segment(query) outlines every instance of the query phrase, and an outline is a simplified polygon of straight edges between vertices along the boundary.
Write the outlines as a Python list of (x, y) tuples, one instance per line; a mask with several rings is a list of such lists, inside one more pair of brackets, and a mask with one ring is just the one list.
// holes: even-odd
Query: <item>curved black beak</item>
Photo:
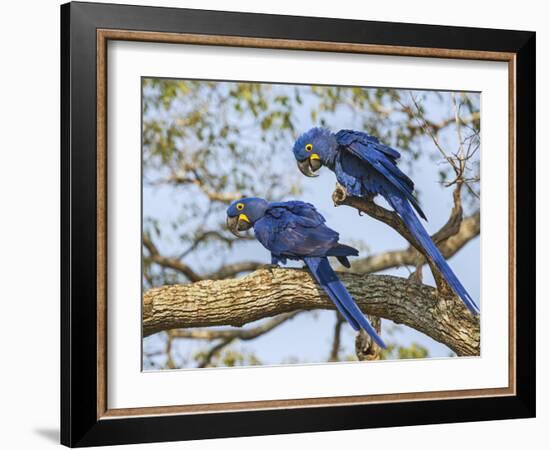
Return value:
[(321, 160), (318, 157), (314, 158), (310, 156), (310, 157), (302, 161), (297, 161), (298, 168), (305, 176), (310, 177), (317, 177), (318, 175), (316, 172), (321, 168), (322, 164)]
[(251, 223), (243, 218), (242, 219), (243, 214), (239, 216), (232, 216), (234, 217), (227, 216), (226, 223), (229, 230), (237, 237), (242, 237), (239, 232), (246, 231), (252, 227)]

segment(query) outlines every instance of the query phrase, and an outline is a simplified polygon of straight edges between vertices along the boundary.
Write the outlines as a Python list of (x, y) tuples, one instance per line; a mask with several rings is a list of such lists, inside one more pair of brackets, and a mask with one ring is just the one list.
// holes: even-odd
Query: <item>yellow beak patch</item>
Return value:
[(250, 221), (246, 214), (240, 214), (239, 216), (239, 220), (242, 220), (248, 223), (250, 223)]
[(311, 156), (310, 154), (310, 159), (313, 160), (320, 160), (320, 158), (318, 154), (314, 153)]

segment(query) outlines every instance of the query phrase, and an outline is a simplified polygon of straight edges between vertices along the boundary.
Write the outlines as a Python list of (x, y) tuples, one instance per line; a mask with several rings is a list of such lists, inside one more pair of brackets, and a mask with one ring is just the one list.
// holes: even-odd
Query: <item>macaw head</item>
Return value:
[(268, 202), (264, 199), (252, 197), (248, 197), (232, 202), (227, 211), (227, 227), (232, 233), (238, 237), (240, 237), (239, 232), (249, 230), (254, 224), (254, 223), (263, 217), (268, 206)]
[(319, 175), (315, 173), (324, 165), (332, 166), (338, 145), (335, 136), (329, 130), (321, 128), (313, 128), (302, 134), (296, 141), (293, 148), (293, 152), (296, 159), (299, 170), (305, 175), (309, 177), (315, 177)]

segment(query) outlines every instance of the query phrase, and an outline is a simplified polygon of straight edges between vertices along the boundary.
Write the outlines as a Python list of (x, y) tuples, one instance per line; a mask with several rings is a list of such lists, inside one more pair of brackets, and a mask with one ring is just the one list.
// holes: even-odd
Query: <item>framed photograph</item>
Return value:
[(61, 351), (62, 355), (61, 442), (69, 447), (535, 417), (535, 182), (535, 32), (69, 2), (61, 7), (62, 245)]

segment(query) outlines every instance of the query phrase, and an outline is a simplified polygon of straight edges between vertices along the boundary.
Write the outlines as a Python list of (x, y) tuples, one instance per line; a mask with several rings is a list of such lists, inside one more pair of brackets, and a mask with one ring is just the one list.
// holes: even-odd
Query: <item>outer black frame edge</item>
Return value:
[(536, 292), (536, 276), (535, 272), (536, 260), (536, 225), (535, 221), (536, 201), (536, 47), (536, 33), (530, 33), (529, 40), (517, 50), (516, 73), (516, 107), (517, 113), (516, 124), (516, 195), (518, 200), (516, 207), (516, 275), (516, 314), (517, 338), (516, 367), (517, 395), (531, 412), (534, 418), (536, 409)]
[(61, 196), (61, 247), (60, 252), (61, 268), (60, 273), (61, 303), (60, 337), (61, 341), (60, 376), (61, 408), (61, 443), (69, 446), (71, 425), (70, 390), (69, 381), (71, 377), (70, 364), (70, 320), (69, 316), (70, 306), (70, 263), (70, 215), (69, 211), (70, 173), (69, 159), (70, 155), (70, 120), (69, 116), (70, 82), (70, 72), (68, 68), (70, 57), (70, 29), (69, 6), (64, 4), (61, 8), (61, 35), (60, 50), (61, 58), (60, 101), (61, 123), (60, 133), (61, 151), (60, 164), (61, 182), (60, 186)]
[[(68, 446), (85, 446), (306, 432), (534, 417), (535, 413), (535, 139), (535, 33), (530, 32), (316, 18), (88, 3), (72, 3), (61, 6), (61, 343), (61, 443)], [(96, 420), (96, 363), (97, 359), (96, 332), (96, 28), (106, 28), (316, 40), (511, 52), (517, 53), (517, 261), (517, 396), (505, 397), (413, 402), (222, 413), (105, 419)]]

